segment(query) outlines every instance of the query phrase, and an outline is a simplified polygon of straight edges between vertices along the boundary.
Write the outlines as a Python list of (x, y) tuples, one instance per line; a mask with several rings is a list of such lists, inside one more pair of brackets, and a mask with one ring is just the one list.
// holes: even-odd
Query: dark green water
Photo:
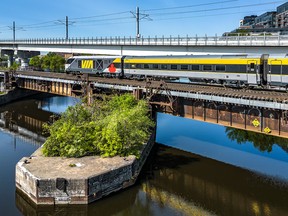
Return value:
[(112, 195), (87, 206), (59, 206), (39, 207), (35, 206), (15, 191), (15, 164), (24, 156), (28, 156), (41, 145), (41, 122), (49, 121), (49, 116), (55, 111), (63, 111), (67, 105), (75, 103), (75, 99), (58, 97), (44, 99), (34, 98), (0, 107), (1, 117), (9, 115), (14, 125), (20, 126), (21, 130), (16, 134), (8, 130), (8, 124), (1, 122), (2, 128), (0, 132), (0, 166), (1, 170), (0, 199), (0, 216), (26, 215), (30, 216), (67, 215), (121, 215), (125, 216), (144, 215), (218, 215), (288, 215), (288, 194), (287, 179), (288, 173), (287, 140), (243, 132), (219, 126), (166, 115), (158, 114), (157, 142), (165, 145), (157, 144), (136, 185), (128, 189)]

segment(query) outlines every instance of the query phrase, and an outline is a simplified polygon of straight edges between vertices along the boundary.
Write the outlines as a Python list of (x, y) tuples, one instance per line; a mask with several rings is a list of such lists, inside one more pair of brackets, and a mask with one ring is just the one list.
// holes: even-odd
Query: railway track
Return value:
[[(148, 88), (157, 89), (160, 91), (176, 91), (205, 94), (209, 95), (213, 95), (237, 98), (249, 99), (274, 102), (288, 103), (288, 93), (283, 91), (259, 89), (243, 89), (229, 88), (221, 86), (198, 85), (194, 84), (186, 83), (178, 83), (150, 80), (152, 81), (144, 81), (123, 79), (111, 78), (95, 77), (89, 76), (89, 81), (92, 82), (102, 83), (116, 85), (130, 86), (134, 86), (142, 88)], [(81, 76), (83, 77), (75, 76), (70, 74), (33, 71), (19, 71), (14, 74), (17, 75), (21, 75), (42, 77), (71, 80), (78, 81), (83, 81), (87, 80), (87, 76)]]

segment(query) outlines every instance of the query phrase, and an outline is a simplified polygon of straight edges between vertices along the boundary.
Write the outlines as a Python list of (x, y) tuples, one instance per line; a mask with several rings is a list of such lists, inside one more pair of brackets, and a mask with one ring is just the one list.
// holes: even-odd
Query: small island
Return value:
[(154, 123), (149, 115), (148, 103), (144, 100), (137, 100), (130, 94), (124, 94), (119, 96), (102, 96), (90, 104), (83, 102), (69, 108), (63, 113), (59, 119), (51, 124), (46, 124), (44, 127), (49, 136), (43, 145), (29, 157), (22, 158), (16, 165), (16, 186), (18, 191), (31, 199), (34, 203), (44, 205), (67, 204), (88, 204), (109, 194), (127, 187), (134, 184), (148, 155), (154, 143)]

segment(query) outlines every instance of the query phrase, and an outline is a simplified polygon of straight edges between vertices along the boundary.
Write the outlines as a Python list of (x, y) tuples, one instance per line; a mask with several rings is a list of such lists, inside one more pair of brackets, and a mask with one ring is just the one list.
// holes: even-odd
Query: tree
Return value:
[(61, 56), (55, 53), (49, 52), (51, 53), (49, 53), (41, 58), (41, 57), (38, 56), (31, 58), (29, 65), (36, 67), (38, 69), (42, 70), (46, 70), (56, 72), (60, 72), (64, 71), (65, 63), (65, 59)]
[(112, 98), (102, 97), (89, 106), (85, 103), (79, 104), (73, 107), (69, 107), (62, 115), (60, 119), (51, 125), (46, 124), (45, 128), (50, 134), (43, 146), (43, 154), (47, 156), (81, 157), (87, 155), (100, 155), (107, 157), (118, 155), (124, 156), (132, 154), (138, 156), (142, 146), (148, 139), (151, 132), (151, 128), (155, 125), (148, 115), (148, 105), (146, 101), (142, 100), (138, 101), (130, 94), (125, 94), (120, 96), (113, 96)]
[(19, 64), (18, 64), (15, 62), (13, 62), (13, 63), (9, 68), (10, 71), (15, 71), (19, 68)]
[(31, 58), (29, 62), (29, 65), (32, 66), (37, 70), (41, 70), (42, 60), (40, 57), (41, 56), (35, 56)]

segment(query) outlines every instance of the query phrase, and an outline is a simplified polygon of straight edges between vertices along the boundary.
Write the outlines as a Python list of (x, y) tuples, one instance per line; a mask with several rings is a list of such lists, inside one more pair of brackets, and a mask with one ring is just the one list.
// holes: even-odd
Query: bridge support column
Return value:
[(143, 89), (134, 89), (133, 92), (134, 97), (138, 100), (142, 99), (143, 97)]
[(28, 68), (29, 64), (29, 58), (39, 55), (40, 55), (40, 52), (38, 51), (24, 51), (18, 50), (17, 53), (17, 55), (20, 60), (20, 69), (25, 70)]
[(11, 67), (13, 65), (14, 59), (13, 60), (14, 54), (14, 50), (8, 50), (2, 49), (1, 52), (1, 56), (4, 55), (8, 56), (8, 67)]

